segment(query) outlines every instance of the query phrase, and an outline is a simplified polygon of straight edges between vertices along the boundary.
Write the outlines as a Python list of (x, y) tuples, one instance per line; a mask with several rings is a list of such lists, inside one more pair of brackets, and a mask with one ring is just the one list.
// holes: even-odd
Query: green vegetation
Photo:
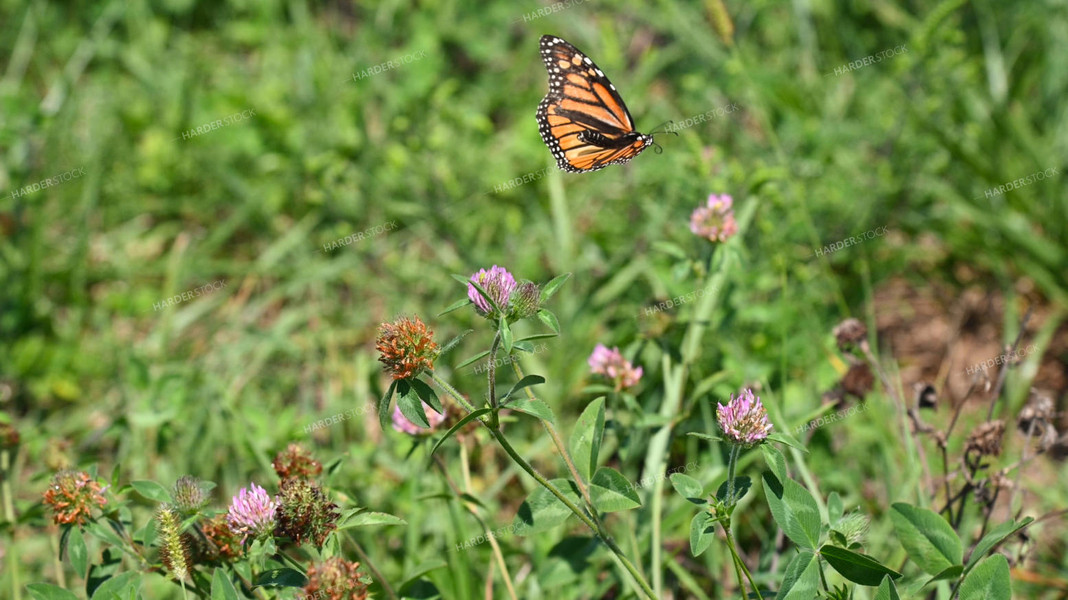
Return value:
[[(168, 0), (57, 4), (0, 0), (0, 433), (18, 431), (19, 442), (0, 449), (0, 598), (87, 598), (102, 582), (119, 593), (137, 587), (144, 598), (182, 598), (156, 531), (196, 528), (158, 510), (183, 474), (215, 483), (198, 527), (252, 481), (278, 494), (275, 455), (298, 442), (324, 466), (301, 495), (325, 494), (340, 510), (339, 529), (324, 543), (282, 547), (261, 539), (240, 568), (197, 566), (184, 593), (244, 597), (243, 585), (276, 577), (256, 598), (295, 598), (308, 568), (333, 554), (361, 563), (374, 598), (642, 598), (642, 577), (660, 598), (738, 598), (739, 586), (827, 597), (1009, 598), (1058, 598), (1066, 592), (1064, 454), (1026, 438), (1054, 430), (1049, 416), (1016, 425), (1041, 390), (1063, 412), (1068, 348), (1068, 195), (1064, 194), (1068, 152), (1068, 6), (1050, 0), (903, 2), (572, 2), (556, 12), (539, 3), (331, 3)], [(455, 279), (495, 265), (540, 285), (570, 273), (538, 315), (510, 322), (493, 373), (513, 410), (487, 412), (429, 452), (462, 412), (427, 438), (398, 433), (377, 410), (391, 382), (374, 348), (381, 324), (418, 315), (440, 345), (472, 329), (420, 379), (454, 411), (488, 402), (486, 358), (498, 326), (469, 305), (441, 315), (468, 293)], [(566, 38), (594, 58), (618, 88), (643, 133), (669, 120), (683, 127), (629, 163), (588, 174), (561, 173), (539, 137), (534, 112), (547, 87), (537, 41), (546, 32)], [(716, 423), (716, 407), (745, 387), (759, 394), (781, 439), (734, 455)], [(109, 501), (86, 528), (57, 525), (42, 496), (61, 468), (89, 472)], [(716, 244), (690, 233), (689, 215), (712, 194), (732, 195), (739, 233)], [(643, 373), (637, 386), (618, 389), (586, 364), (597, 343), (616, 348)], [(992, 366), (987, 387), (970, 367), (1015, 345), (1024, 350), (1013, 366)], [(583, 511), (593, 505), (592, 529), (534, 479), (518, 457)], [(867, 326), (853, 344), (836, 343), (833, 328), (852, 316)], [(932, 383), (939, 406), (913, 413), (916, 382)], [(828, 402), (848, 372), (868, 381), (861, 393)], [(422, 388), (392, 398), (412, 416)], [(535, 502), (551, 515), (543, 524), (522, 518)], [(731, 546), (714, 514), (730, 511)]]

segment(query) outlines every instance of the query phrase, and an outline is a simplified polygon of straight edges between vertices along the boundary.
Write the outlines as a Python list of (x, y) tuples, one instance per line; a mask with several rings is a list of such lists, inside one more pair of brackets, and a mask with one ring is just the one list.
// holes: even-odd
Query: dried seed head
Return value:
[(867, 333), (866, 326), (860, 321), (854, 318), (849, 318), (842, 322), (833, 329), (833, 334), (836, 339), (839, 350), (843, 351), (855, 345), (859, 344), (866, 339)]
[(1005, 423), (1000, 419), (980, 424), (967, 438), (965, 450), (965, 454), (975, 453), (981, 456), (997, 456), (1001, 453), (1002, 440), (1005, 430)]
[(1022, 432), (1027, 433), (1030, 429), (1033, 422), (1034, 424), (1036, 433), (1041, 433), (1046, 425), (1048, 425), (1053, 416), (1054, 410), (1054, 404), (1052, 399), (1043, 392), (1032, 388), (1029, 401), (1021, 410), (1018, 416), (1017, 423), (1018, 427)]
[(358, 571), (360, 563), (347, 561), (340, 557), (333, 557), (323, 562), (309, 567), (307, 572), (308, 582), (303, 591), (306, 598), (311, 598), (327, 600), (363, 600), (367, 598), (367, 585), (371, 579)]
[(292, 443), (283, 451), (278, 453), (272, 463), (273, 468), (282, 480), (293, 478), (308, 479), (319, 475), (322, 471), (322, 464), (313, 457), (301, 444)]

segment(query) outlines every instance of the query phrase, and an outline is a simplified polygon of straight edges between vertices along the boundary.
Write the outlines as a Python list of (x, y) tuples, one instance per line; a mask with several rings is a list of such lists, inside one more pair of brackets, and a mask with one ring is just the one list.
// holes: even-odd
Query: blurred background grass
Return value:
[[(463, 392), (479, 396), (482, 376), (448, 366), (487, 346), (491, 335), (470, 311), (433, 317), (465, 292), (448, 276), (498, 264), (537, 282), (567, 271), (575, 274), (552, 303), (565, 334), (523, 364), (550, 379), (541, 391), (566, 426), (592, 397), (585, 359), (596, 343), (622, 346), (647, 372), (638, 400), (653, 414), (660, 404), (659, 356), (682, 325), (639, 319), (643, 306), (694, 291), (702, 279), (700, 256), (709, 249), (688, 232), (688, 214), (711, 193), (731, 193), (738, 208), (756, 202), (755, 218), (740, 243), (723, 249), (731, 274), (691, 380), (717, 375), (708, 403), (749, 382), (765, 382), (786, 418), (801, 422), (837, 378), (829, 329), (847, 315), (876, 323), (875, 294), (890, 279), (952, 296), (974, 288), (1006, 297), (1004, 339), (1012, 338), (1022, 298), (1044, 306), (1047, 344), (1068, 305), (1068, 201), (1062, 175), (992, 198), (983, 191), (1048, 168), (1064, 169), (1068, 140), (1068, 5), (1059, 0), (833, 3), (727, 2), (735, 31), (730, 45), (712, 27), (713, 2), (586, 2), (532, 20), (539, 3), (396, 2), (330, 3), (171, 0), (55, 3), (0, 0), (0, 231), (0, 407), (23, 431), (17, 506), (33, 524), (44, 522), (34, 507), (53, 468), (66, 462), (167, 484), (186, 472), (217, 481), (219, 504), (249, 479), (268, 480), (271, 456), (291, 441), (302, 441), (324, 459), (344, 457), (330, 485), (359, 505), (403, 516), (410, 524), (359, 538), (388, 578), (399, 580), (462, 538), (442, 516), (442, 502), (415, 500), (442, 487), (417, 461), (402, 462), (410, 444), (397, 433), (378, 430), (373, 413), (308, 434), (306, 425), (373, 400), (385, 383), (372, 349), (377, 324), (399, 315), (420, 314), (444, 340), (471, 326), (478, 330), (440, 368)], [(658, 139), (665, 151), (585, 176), (557, 172), (502, 192), (493, 188), (552, 164), (532, 115), (547, 86), (536, 43), (545, 32), (564, 37), (594, 57), (622, 92), (642, 132), (734, 103), (739, 110)], [(887, 401), (833, 433), (848, 438), (854, 462), (837, 455), (841, 439), (812, 454), (810, 469), (853, 504), (875, 512), (918, 487)], [(688, 508), (671, 502), (665, 529), (681, 563), (713, 598), (721, 560), (687, 559)], [(476, 486), (486, 490), (495, 523), (507, 524), (523, 492), (486, 450)], [(476, 588), (489, 557), (483, 549), (448, 555), (452, 569), (431, 574), (436, 583), (459, 594)], [(509, 560), (544, 574), (556, 536), (508, 540)], [(49, 579), (49, 541), (25, 532), (14, 543), (29, 580)], [(323, 244), (391, 221), (399, 229), (325, 253)], [(821, 257), (815, 249), (880, 226), (888, 235)], [(908, 52), (840, 76), (834, 67), (903, 45)], [(224, 289), (159, 311), (153, 304), (216, 280)], [(721, 458), (690, 440), (677, 440), (673, 451), (717, 469)], [(13, 198), (10, 192), (79, 167), (85, 177)], [(182, 132), (248, 109), (256, 116), (187, 140)], [(873, 527), (872, 554), (902, 557), (887, 528)], [(420, 52), (426, 57), (374, 76), (353, 78), (366, 68)], [(555, 474), (551, 451), (529, 428), (530, 453)], [(568, 581), (560, 574), (526, 581), (526, 598)], [(680, 431), (707, 429), (709, 405), (684, 425)], [(1017, 398), (1026, 394), (1034, 369), (1012, 382)], [(635, 514), (637, 537), (647, 541), (646, 524)], [(582, 593), (602, 584), (585, 572)], [(1047, 553), (1046, 570), (1067, 566)], [(1064, 504), (1063, 489), (1041, 500)], [(686, 321), (685, 306), (667, 320)], [(639, 460), (623, 470), (641, 476)]]

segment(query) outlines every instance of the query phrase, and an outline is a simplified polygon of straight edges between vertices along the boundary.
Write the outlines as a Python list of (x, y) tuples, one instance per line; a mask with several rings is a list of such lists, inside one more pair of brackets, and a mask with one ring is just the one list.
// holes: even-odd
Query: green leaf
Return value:
[(388, 430), (388, 426), (392, 416), (389, 410), (391, 400), (398, 386), (399, 380), (393, 380), (381, 399), (378, 404), (377, 410), (381, 428), (384, 431)]
[(541, 302), (544, 303), (555, 294), (558, 290), (568, 279), (571, 275), (571, 273), (565, 273), (558, 276), (549, 281), (541, 290)]
[(1031, 523), (1035, 519), (1028, 517), (1019, 522), (1010, 521), (1000, 524), (992, 529), (981, 539), (972, 552), (966, 565), (965, 572), (970, 571), (981, 558), (1005, 539)]
[(546, 309), (540, 309), (537, 313), (538, 318), (556, 334), (560, 334), (560, 327), (559, 322), (555, 315), (550, 311)]
[(772, 441), (778, 442), (799, 450), (805, 453), (809, 452), (802, 443), (785, 432), (775, 432), (768, 435), (767, 438)]
[(118, 548), (124, 548), (126, 544), (125, 540), (115, 532), (115, 526), (121, 527), (109, 519), (89, 522), (86, 526), (86, 532), (92, 536)]
[(308, 580), (301, 572), (291, 568), (285, 567), (266, 570), (258, 574), (253, 582), (254, 586), (275, 587), (302, 587), (306, 585)]
[(77, 596), (69, 591), (51, 584), (43, 583), (34, 583), (26, 586), (26, 588), (35, 600), (78, 600)]
[(874, 598), (874, 600), (901, 600), (895, 585), (890, 577), (891, 576), (884, 576), (876, 591)]
[(112, 600), (114, 597), (125, 598), (129, 591), (136, 591), (140, 589), (141, 574), (138, 572), (124, 572), (110, 578), (105, 581), (95, 590), (91, 596), (92, 600)]
[(88, 552), (82, 531), (78, 526), (72, 526), (67, 541), (67, 553), (71, 564), (76, 574), (80, 577), (85, 577), (87, 572), (88, 560)]
[(489, 355), (489, 350), (487, 350), (479, 353), (464, 361), (455, 367), (455, 370), (458, 371), (468, 366)]
[(558, 337), (560, 336), (556, 333), (540, 333), (527, 336), (515, 341), (517, 342), (524, 341), (532, 341), (542, 339), (546, 339)]
[(702, 505), (708, 503), (704, 496), (702, 484), (695, 479), (682, 473), (674, 473), (669, 476), (669, 479), (676, 492), (690, 502), (698, 505)]
[(927, 573), (933, 575), (939, 573), (952, 566), (961, 564), (963, 551), (960, 539), (947, 521), (931, 510), (899, 502), (892, 505), (891, 518), (896, 532), (902, 545), (912, 560)]
[(734, 498), (729, 500), (727, 497), (727, 481), (723, 481), (717, 490), (716, 497), (721, 503), (728, 504), (735, 504), (747, 494), (752, 484), (751, 479), (747, 476), (736, 476), (735, 481)]
[(572, 433), (569, 445), (577, 470), (584, 479), (589, 480), (590, 474), (596, 471), (599, 452), (603, 435), (605, 419), (605, 397), (599, 397), (590, 403), (581, 414)]
[(820, 581), (819, 570), (819, 564), (815, 554), (810, 550), (802, 550), (790, 561), (785, 570), (781, 586), (775, 597), (778, 600), (808, 600), (816, 597)]
[(761, 444), (760, 448), (766, 464), (778, 480), (783, 481), (787, 480), (786, 466), (785, 459), (781, 452), (773, 446), (768, 444)]
[[(454, 311), (462, 308), (473, 303), (469, 298), (464, 298), (455, 302), (441, 312), (436, 315), (439, 317)], [(459, 342), (459, 339), (455, 339), (455, 341)]]
[(844, 516), (844, 505), (840, 496), (837, 492), (833, 491), (829, 495), (827, 505), (829, 523), (833, 526)]
[(239, 600), (238, 593), (229, 577), (228, 577), (224, 568), (216, 568), (212, 577), (211, 592), (211, 600)]
[(600, 512), (613, 512), (641, 507), (641, 501), (632, 483), (628, 481), (626, 477), (614, 469), (607, 467), (602, 467), (597, 469), (590, 483), (589, 491), (593, 505)]
[(714, 538), (714, 527), (715, 521), (713, 516), (703, 509), (695, 515), (691, 521), (690, 528), (690, 542), (691, 552), (694, 557), (701, 555), (710, 545)]
[(434, 452), (448, 439), (460, 429), (469, 423), (485, 414), (492, 412), (491, 408), (485, 407), (476, 410), (468, 414), (461, 419), (453, 426), (436, 442), (432, 448), (429, 456), (433, 456)]
[(436, 393), (429, 385), (422, 381), (417, 379), (412, 379), (410, 382), (412, 388), (414, 389), (421, 400), (435, 410), (439, 414), (443, 414), (443, 408), (439, 399)]
[(358, 527), (377, 525), (407, 525), (406, 521), (391, 514), (379, 512), (360, 512), (350, 516), (337, 526), (337, 531)]
[[(527, 498), (520, 507), (513, 522), (512, 528), (515, 534), (521, 536), (527, 536), (552, 529), (562, 524), (574, 513), (546, 488), (539, 486)], [(580, 506), (582, 502), (577, 488), (572, 480), (564, 479), (555, 479), (550, 482), (570, 501), (576, 506)]]
[(714, 441), (719, 442), (724, 440), (719, 437), (703, 433), (697, 432), (687, 432), (686, 436), (687, 435), (710, 441)]
[(167, 489), (157, 482), (148, 480), (136, 480), (131, 482), (131, 486), (142, 496), (146, 498), (158, 502), (163, 503), (172, 502), (171, 497)]
[(925, 586), (938, 581), (947, 580), (954, 580), (960, 577), (964, 570), (963, 565), (954, 565), (937, 574), (923, 584)]
[(979, 562), (961, 582), (959, 593), (959, 598), (969, 600), (1011, 600), (1011, 586), (1010, 569), (1006, 558), (1000, 554), (994, 554)]
[(398, 387), (406, 388), (401, 394), (398, 400), (398, 406), (402, 414), (412, 423), (426, 429), (430, 428), (423, 403), (419, 396), (415, 391), (412, 385), (404, 382), (404, 385)]
[(901, 575), (870, 557), (846, 549), (831, 545), (825, 545), (820, 550), (820, 555), (841, 575), (852, 582), (868, 586), (878, 586), (885, 575), (896, 579)]
[(508, 404), (507, 408), (514, 410), (554, 423), (554, 415), (550, 407), (543, 401), (536, 399), (530, 399), (520, 396), (512, 399)]
[(770, 509), (777, 524), (792, 541), (803, 548), (814, 550), (818, 547), (821, 525), (819, 510), (815, 500), (807, 490), (796, 482), (790, 479), (781, 482), (771, 473), (764, 473), (765, 495)]
[(546, 382), (545, 378), (539, 375), (527, 375), (515, 384), (501, 399), (502, 405), (505, 401), (505, 400), (525, 388), (540, 384)]

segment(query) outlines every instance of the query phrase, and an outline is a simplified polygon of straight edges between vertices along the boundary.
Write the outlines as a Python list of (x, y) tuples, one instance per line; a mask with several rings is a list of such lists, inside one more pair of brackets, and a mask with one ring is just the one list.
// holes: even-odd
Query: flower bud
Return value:
[(184, 515), (190, 515), (197, 512), (206, 505), (209, 499), (207, 494), (198, 478), (190, 475), (185, 475), (177, 480), (173, 487), (172, 493), (175, 503), (175, 508)]
[(510, 312), (513, 317), (517, 319), (524, 319), (535, 315), (540, 308), (541, 291), (537, 285), (529, 281), (521, 284), (512, 292), (509, 300)]

